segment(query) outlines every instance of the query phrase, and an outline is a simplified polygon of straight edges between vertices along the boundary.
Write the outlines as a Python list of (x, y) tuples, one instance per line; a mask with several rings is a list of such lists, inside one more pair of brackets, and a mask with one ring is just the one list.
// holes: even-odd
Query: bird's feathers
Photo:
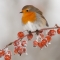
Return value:
[[(47, 21), (43, 15), (42, 11), (40, 11), (40, 10), (32, 5), (27, 5), (22, 8), (23, 11), (24, 9), (29, 9), (29, 11), (32, 11), (40, 15), (41, 17), (40, 18), (42, 18), (42, 20), (44, 20), (42, 21), (44, 23), (44, 22), (46, 23), (46, 26), (50, 26), (48, 25)], [(41, 20), (41, 19), (40, 19)], [(43, 21), (44, 21), (44, 22)], [(45, 22), (46, 21), (46, 22)]]
[(47, 22), (47, 21), (43, 15), (43, 13), (37, 8), (31, 5), (27, 5), (23, 7), (22, 10), (27, 9), (28, 7), (29, 11), (35, 12), (36, 16), (36, 18), (35, 22), (31, 23), (33, 22), (28, 21), (28, 23), (24, 25), (24, 30), (27, 30), (34, 31), (38, 29), (39, 30), (41, 28), (45, 28), (43, 27), (49, 26)]
[(24, 31), (25, 30), (32, 31), (40, 30), (41, 26), (40, 28), (39, 24), (33, 23), (29, 21), (28, 22), (28, 23), (24, 25), (23, 26)]

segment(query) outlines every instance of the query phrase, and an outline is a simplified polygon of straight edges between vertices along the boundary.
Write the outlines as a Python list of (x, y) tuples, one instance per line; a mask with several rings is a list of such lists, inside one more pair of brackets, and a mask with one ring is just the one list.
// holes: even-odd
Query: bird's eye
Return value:
[(30, 10), (25, 10), (28, 12)]

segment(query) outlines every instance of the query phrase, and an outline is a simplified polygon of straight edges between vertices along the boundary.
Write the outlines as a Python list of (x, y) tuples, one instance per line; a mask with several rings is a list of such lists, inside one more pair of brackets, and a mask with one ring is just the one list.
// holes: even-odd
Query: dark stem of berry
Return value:
[(36, 34), (39, 35), (39, 30), (36, 30)]

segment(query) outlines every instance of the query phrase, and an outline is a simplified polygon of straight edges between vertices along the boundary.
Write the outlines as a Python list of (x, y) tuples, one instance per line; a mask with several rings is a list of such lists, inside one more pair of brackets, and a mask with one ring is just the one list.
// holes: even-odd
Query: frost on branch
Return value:
[[(44, 28), (36, 31), (31, 32), (27, 34), (26, 34), (23, 32), (22, 31), (18, 32), (17, 37), (18, 35), (18, 39), (17, 39), (10, 43), (6, 45), (7, 46), (2, 49), (0, 49), (0, 57), (4, 57), (4, 60), (11, 60), (11, 55), (12, 55), (10, 50), (8, 50), (8, 46), (13, 45), (14, 47), (14, 54), (19, 54), (20, 56), (24, 53), (27, 53), (27, 47), (26, 49), (28, 41), (31, 41), (34, 36), (34, 32), (36, 34), (36, 38), (33, 42), (33, 47), (38, 47), (42, 49), (42, 48), (46, 46), (47, 48), (47, 44), (49, 44), (52, 39), (53, 36), (57, 34), (60, 34), (60, 28), (56, 23), (55, 27), (48, 28)], [(46, 30), (47, 31), (48, 30), (47, 34), (45, 36), (43, 32)], [(22, 38), (25, 38), (25, 37), (29, 40), (25, 40)], [(27, 32), (28, 32), (28, 31), (27, 30)]]

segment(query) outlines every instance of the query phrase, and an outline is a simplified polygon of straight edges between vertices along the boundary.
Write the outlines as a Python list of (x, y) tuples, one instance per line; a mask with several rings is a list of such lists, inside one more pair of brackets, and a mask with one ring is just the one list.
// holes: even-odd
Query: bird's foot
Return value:
[(38, 35), (39, 34), (39, 30), (36, 30), (36, 34)]
[(27, 32), (30, 34), (33, 32), (29, 31)]

